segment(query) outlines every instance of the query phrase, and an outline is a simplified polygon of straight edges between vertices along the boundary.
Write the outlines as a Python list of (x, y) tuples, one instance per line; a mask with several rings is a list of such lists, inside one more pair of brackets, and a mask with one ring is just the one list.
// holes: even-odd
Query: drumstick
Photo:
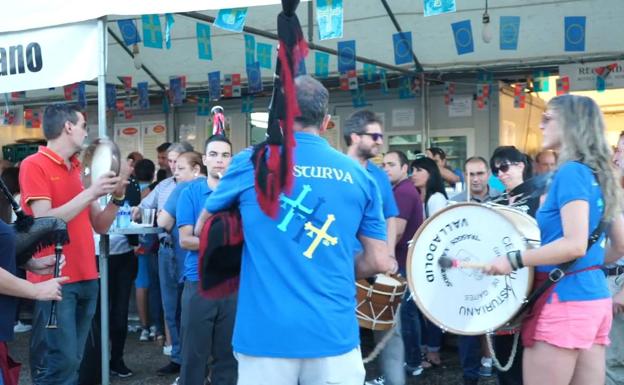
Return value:
[(441, 267), (446, 269), (451, 268), (456, 268), (479, 269), (487, 269), (490, 265), (486, 263), (478, 262), (466, 261), (462, 261), (448, 257), (443, 256), (438, 259), (438, 263)]

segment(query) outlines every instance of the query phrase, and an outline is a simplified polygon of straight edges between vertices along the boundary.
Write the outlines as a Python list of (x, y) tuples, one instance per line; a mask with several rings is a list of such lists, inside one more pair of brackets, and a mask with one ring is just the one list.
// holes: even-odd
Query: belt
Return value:
[(622, 274), (624, 274), (624, 265), (619, 265), (614, 267), (608, 268), (602, 268), (603, 272), (604, 272), (605, 276), (618, 276)]

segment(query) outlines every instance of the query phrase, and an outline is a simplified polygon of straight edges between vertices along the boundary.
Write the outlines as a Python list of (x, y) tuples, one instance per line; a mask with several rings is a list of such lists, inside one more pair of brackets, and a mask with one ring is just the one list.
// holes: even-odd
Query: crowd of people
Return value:
[[(12, 188), (25, 212), (36, 217), (53, 216), (66, 220), (71, 241), (63, 247), (62, 277), (51, 278), (54, 254), (47, 249), (21, 267), (28, 271), (28, 279), (15, 277), (15, 238), (4, 217), (0, 225), (0, 384), (13, 385), (6, 341), (11, 340), (16, 319), (16, 297), (35, 299), (30, 346), (31, 376), (34, 384), (76, 384), (98, 298), (97, 234), (107, 233), (121, 205), (131, 204), (136, 221), (142, 208), (157, 210), (156, 224), (167, 231), (155, 236), (110, 236), (109, 274), (111, 373), (125, 378), (134, 374), (124, 361), (130, 294), (135, 286), (142, 340), (161, 339), (170, 362), (157, 373), (178, 376), (175, 383), (226, 385), (301, 384), (404, 385), (407, 380), (443, 363), (445, 333), (418, 308), (407, 290), (391, 331), (373, 333), (375, 341), (384, 345), (377, 359), (381, 376), (367, 380), (360, 348), (360, 334), (355, 312), (355, 280), (382, 274), (408, 275), (408, 244), (426, 220), (455, 202), (495, 203), (510, 206), (538, 220), (542, 246), (500, 256), (483, 269), (486, 274), (505, 275), (525, 266), (535, 267), (537, 282), (548, 279), (557, 268), (566, 272), (536, 303), (521, 328), (496, 332), (492, 352), (482, 336), (458, 336), (457, 345), (465, 384), (477, 384), (481, 376), (496, 376), (499, 384), (615, 384), (624, 382), (623, 284), (624, 226), (621, 215), (621, 177), (624, 173), (624, 134), (613, 151), (606, 143), (604, 122), (597, 105), (590, 98), (567, 95), (552, 99), (542, 117), (543, 149), (534, 159), (512, 146), (500, 146), (488, 157), (476, 155), (465, 160), (462, 171), (449, 168), (444, 150), (433, 146), (411, 161), (401, 150), (383, 153), (383, 121), (371, 110), (356, 111), (344, 121), (345, 155), (334, 149), (319, 135), (327, 129), (329, 92), (310, 76), (298, 76), (295, 81), (299, 114), (294, 123), (293, 185), (279, 196), (278, 217), (268, 216), (259, 203), (253, 147), (236, 153), (228, 139), (220, 134), (210, 136), (198, 152), (187, 143), (166, 143), (159, 147), (157, 164), (137, 153), (130, 153), (120, 175), (110, 172), (83, 188), (79, 155), (87, 134), (83, 112), (68, 104), (53, 104), (45, 109), (42, 128), (48, 144), (20, 164), (18, 184)], [(244, 239), (240, 277), (236, 277), (237, 289), (212, 296), (202, 294), (199, 251), (202, 226), (213, 214), (236, 207), (240, 215)], [(58, 329), (46, 329), (51, 301), (57, 301)], [(493, 367), (493, 352), (502, 363), (513, 357), (511, 368), (504, 372)], [(448, 187), (464, 182), (464, 191), (450, 195)], [(513, 337), (521, 332), (522, 344), (515, 352)], [(536, 180), (547, 179), (547, 190), (537, 186)], [(7, 184), (13, 171), (1, 175)]]

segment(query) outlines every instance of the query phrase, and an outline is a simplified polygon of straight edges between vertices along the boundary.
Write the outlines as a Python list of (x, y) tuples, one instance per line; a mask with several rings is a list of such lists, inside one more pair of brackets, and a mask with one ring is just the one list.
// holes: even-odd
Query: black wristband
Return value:
[(522, 259), (521, 251), (519, 250), (514, 250), (507, 252), (507, 256), (510, 262), (514, 268), (514, 270), (516, 270), (524, 267), (524, 265)]
[(119, 207), (123, 206), (125, 201), (123, 200), (118, 200), (114, 198), (111, 198), (110, 202), (111, 202), (115, 205)]

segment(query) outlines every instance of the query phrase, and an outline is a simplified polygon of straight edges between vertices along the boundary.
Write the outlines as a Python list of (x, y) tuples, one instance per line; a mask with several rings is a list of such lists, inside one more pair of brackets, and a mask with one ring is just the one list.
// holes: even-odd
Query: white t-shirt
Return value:
[(431, 195), (429, 199), (426, 203), (426, 208), (424, 212), (427, 219), (438, 211), (444, 208), (448, 205), (448, 201), (442, 193), (437, 192)]

